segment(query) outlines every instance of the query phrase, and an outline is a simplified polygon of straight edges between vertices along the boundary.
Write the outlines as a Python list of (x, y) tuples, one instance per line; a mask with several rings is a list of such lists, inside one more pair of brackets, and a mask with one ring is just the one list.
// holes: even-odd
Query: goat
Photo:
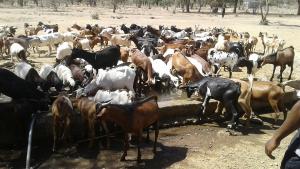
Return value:
[(283, 111), (284, 115), (284, 118), (286, 118), (286, 112), (287, 112), (284, 106), (283, 99), (284, 93), (285, 95), (284, 87), (283, 85), (270, 82), (260, 81), (254, 81), (253, 84), (252, 89), (251, 102), (257, 101), (260, 102), (268, 102), (272, 108), (275, 113), (274, 120), (275, 124), (276, 123), (279, 116), (279, 112), (282, 111)]
[(53, 29), (53, 32), (58, 32), (58, 24), (51, 25), (45, 24), (44, 23), (40, 21), (37, 26), (41, 26), (44, 30), (51, 29)]
[(38, 32), (44, 29), (40, 26), (34, 27), (28, 24), (29, 23), (24, 23), (25, 33), (26, 37), (27, 36), (37, 35)]
[(131, 40), (129, 40), (130, 36), (129, 34), (119, 35), (112, 35), (106, 32), (102, 34), (100, 34), (100, 35), (105, 37), (109, 39), (112, 45), (120, 45), (125, 46), (129, 48), (131, 45)]
[(58, 139), (59, 139), (63, 140), (68, 139), (69, 142), (71, 138), (70, 133), (70, 131), (71, 117), (73, 113), (73, 106), (71, 101), (67, 96), (60, 94), (53, 103), (52, 106), (53, 127), (53, 146), (52, 151), (55, 152)]
[(92, 53), (79, 49), (74, 48), (72, 51), (71, 56), (68, 61), (69, 62), (74, 59), (77, 58), (81, 58), (85, 60), (90, 64), (97, 70), (101, 68), (101, 69), (105, 69), (109, 67), (115, 66), (120, 58), (121, 53), (120, 52), (120, 47), (118, 46), (111, 46), (106, 48), (101, 51), (97, 51), (96, 53)]
[(71, 46), (66, 42), (64, 42), (58, 46), (56, 56), (56, 61), (58, 61), (63, 60), (66, 56), (71, 55), (72, 51), (72, 50)]
[[(153, 60), (152, 58), (149, 58), (152, 64), (152, 69), (153, 67), (154, 72), (158, 73), (159, 77), (162, 78), (164, 77), (162, 76), (169, 76), (171, 81), (172, 81), (173, 85), (175, 85), (175, 87), (178, 87), (179, 85), (179, 79), (170, 73), (171, 70), (167, 67), (167, 66), (162, 60), (158, 59)], [(172, 86), (167, 86), (170, 87)]]
[(183, 85), (185, 85), (189, 82), (194, 82), (200, 80), (202, 77), (195, 66), (184, 56), (179, 52), (175, 52), (173, 56), (170, 59), (167, 65), (168, 67), (168, 64), (171, 64), (172, 74), (177, 74), (183, 77)]
[(153, 73), (152, 65), (151, 62), (148, 57), (139, 50), (137, 49), (133, 49), (130, 51), (131, 55), (131, 60), (137, 67), (141, 67), (147, 74), (147, 83), (150, 84), (154, 84)]
[[(89, 139), (91, 139), (88, 146), (90, 149), (94, 144), (95, 135), (95, 131), (96, 113), (97, 113), (96, 108), (96, 104), (94, 101), (90, 100), (86, 97), (82, 97), (82, 98), (72, 100), (72, 103), (73, 107), (79, 111), (84, 121), (84, 124), (87, 130)], [(106, 132), (108, 133), (108, 130), (104, 121), (102, 121), (102, 124)], [(109, 148), (109, 138), (107, 135), (107, 144)]]
[(10, 47), (11, 62), (13, 62), (13, 57), (15, 56), (25, 62), (27, 62), (26, 56), (26, 52), (24, 48), (19, 44), (17, 43), (13, 43)]
[(8, 70), (1, 68), (0, 69), (0, 93), (2, 93), (14, 99), (23, 99), (44, 100), (46, 101), (49, 100), (49, 99), (46, 94), (36, 89), (35, 85), (34, 85), (31, 83), (22, 79), (13, 73)]
[(56, 72), (55, 72), (53, 67), (47, 64), (43, 65), (42, 64), (39, 74), (42, 79), (46, 80), (46, 81), (51, 87), (55, 87), (56, 91), (61, 91), (63, 86), (63, 84), (61, 80), (59, 78)]
[(199, 119), (204, 118), (203, 113), (207, 112), (206, 111), (207, 105), (209, 103), (209, 99), (212, 98), (219, 101), (224, 105), (227, 112), (232, 114), (232, 118), (230, 122), (227, 127), (230, 129), (235, 128), (238, 123), (238, 96), (239, 98), (241, 92), (240, 91), (241, 86), (240, 83), (237, 83), (228, 79), (221, 78), (215, 77), (204, 77), (199, 81), (192, 83), (191, 83), (184, 87), (182, 88), (186, 88), (186, 92), (189, 99), (196, 90), (204, 99), (201, 109), (199, 112)]
[(218, 51), (214, 48), (211, 48), (208, 52), (208, 62), (212, 65), (210, 66), (214, 66), (218, 69), (215, 70), (215, 75), (218, 75), (220, 71), (222, 66), (227, 66), (229, 69), (229, 78), (233, 77), (232, 76), (232, 71), (234, 67), (237, 62), (238, 58), (238, 56), (236, 53), (232, 52), (233, 53), (229, 53), (222, 51)]
[(72, 87), (76, 86), (75, 85), (75, 81), (74, 81), (72, 73), (70, 69), (64, 65), (61, 64), (57, 65), (54, 69), (54, 70), (57, 74), (60, 80), (62, 80), (64, 85), (70, 85)]
[(119, 90), (119, 89), (114, 91), (104, 90), (98, 90), (96, 94), (93, 98), (93, 102), (94, 100), (97, 104), (98, 103), (104, 102), (110, 100), (110, 103), (113, 104), (125, 104), (132, 103), (132, 102), (134, 99), (134, 95), (133, 91)]
[(73, 43), (73, 47), (76, 48), (90, 51), (92, 50), (90, 44), (90, 40), (85, 38), (86, 39), (83, 39), (75, 38)]
[(285, 69), (287, 64), (290, 68), (291, 66), (290, 74), (288, 78), (290, 81), (293, 70), (294, 58), (295, 55), (294, 48), (295, 47), (291, 46), (284, 49), (278, 51), (272, 54), (268, 55), (263, 58), (263, 62), (262, 65), (269, 64), (273, 64), (273, 70), (272, 75), (270, 79), (270, 81), (272, 81), (274, 76), (275, 71), (277, 66), (280, 66), (280, 73), (278, 77), (279, 78), (281, 83), (283, 81), (282, 74)]
[(151, 96), (139, 101), (128, 104), (123, 105), (115, 104), (99, 104), (97, 108), (98, 112), (97, 116), (102, 120), (109, 120), (114, 122), (121, 126), (124, 131), (125, 136), (124, 141), (124, 151), (120, 161), (124, 161), (127, 155), (127, 151), (129, 147), (128, 133), (132, 133), (136, 135), (138, 139), (137, 145), (138, 149), (137, 162), (141, 161), (140, 143), (142, 136), (143, 128), (150, 126), (152, 124), (154, 124), (155, 132), (155, 137), (154, 144), (153, 153), (156, 153), (156, 147), (159, 130), (158, 123), (160, 116), (158, 111), (159, 109), (157, 102), (157, 96)]
[(251, 55), (250, 53), (249, 59), (247, 59), (244, 57), (239, 58), (236, 65), (239, 67), (246, 67), (247, 69), (248, 78), (250, 83), (251, 88), (252, 88), (253, 80), (255, 76), (255, 74), (258, 70), (258, 69), (262, 67), (262, 63), (263, 61), (258, 54), (254, 53), (252, 53)]
[(127, 66), (120, 66), (122, 67), (118, 67), (108, 70), (108, 71), (101, 69), (98, 70), (98, 73), (96, 79), (96, 83), (98, 86), (103, 88), (107, 90), (113, 90), (126, 88), (131, 91), (134, 91), (133, 84), (134, 86), (134, 80), (136, 75), (135, 70)]
[(27, 63), (23, 62), (19, 62), (21, 63), (17, 63), (15, 67), (14, 72), (17, 76), (35, 85), (37, 89), (38, 85), (44, 91), (48, 91), (50, 87), (50, 85), (44, 79), (40, 77), (38, 73), (32, 66)]

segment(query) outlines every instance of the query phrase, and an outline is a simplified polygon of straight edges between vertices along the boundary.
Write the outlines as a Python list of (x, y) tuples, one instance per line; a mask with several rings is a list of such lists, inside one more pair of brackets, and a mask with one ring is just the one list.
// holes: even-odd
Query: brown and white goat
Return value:
[(53, 146), (53, 153), (56, 149), (56, 145), (58, 140), (59, 139), (63, 140), (68, 139), (69, 142), (71, 137), (70, 134), (70, 129), (71, 117), (73, 113), (73, 108), (71, 100), (65, 95), (60, 94), (53, 103), (52, 106), (53, 126), (53, 135), (54, 139)]
[(203, 77), (201, 75), (194, 65), (184, 56), (179, 52), (175, 52), (171, 59), (172, 59), (172, 74), (176, 74), (176, 73), (183, 77), (183, 85), (185, 85), (189, 82), (194, 82), (199, 80)]
[(127, 154), (127, 151), (129, 147), (129, 140), (128, 133), (132, 133), (136, 135), (138, 139), (137, 145), (138, 149), (137, 162), (141, 162), (140, 142), (142, 137), (143, 129), (153, 124), (155, 129), (155, 138), (153, 152), (156, 153), (156, 147), (159, 130), (158, 123), (160, 116), (158, 111), (159, 109), (157, 102), (157, 96), (151, 96), (139, 101), (125, 105), (112, 104), (104, 105), (99, 105), (98, 110), (98, 117), (102, 120), (109, 120), (114, 122), (121, 126), (124, 131), (125, 136), (124, 139), (124, 151), (120, 161), (124, 161)]

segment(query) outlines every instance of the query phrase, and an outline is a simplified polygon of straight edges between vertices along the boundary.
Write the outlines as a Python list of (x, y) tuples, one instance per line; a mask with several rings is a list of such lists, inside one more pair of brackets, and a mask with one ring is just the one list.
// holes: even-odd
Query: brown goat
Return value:
[(141, 162), (140, 142), (142, 137), (143, 129), (153, 124), (155, 129), (155, 139), (154, 144), (153, 153), (156, 153), (156, 147), (159, 130), (158, 123), (160, 116), (158, 111), (159, 109), (157, 102), (157, 96), (152, 96), (144, 99), (130, 104), (124, 105), (109, 104), (107, 105), (100, 105), (98, 108), (99, 112), (97, 116), (102, 120), (107, 120), (112, 121), (116, 123), (121, 126), (124, 131), (125, 136), (124, 139), (124, 151), (120, 161), (124, 161), (127, 154), (127, 151), (129, 147), (129, 142), (128, 133), (134, 133), (137, 137), (137, 145), (138, 149), (137, 162)]
[(73, 108), (72, 104), (70, 100), (67, 96), (63, 95), (59, 95), (52, 105), (53, 127), (53, 134), (54, 138), (53, 147), (53, 153), (56, 149), (56, 144), (58, 140), (59, 139), (64, 140), (67, 138), (69, 142), (70, 140), (70, 133), (69, 128), (70, 130), (71, 117), (73, 112)]
[[(78, 99), (72, 100), (72, 101), (74, 108), (75, 109), (76, 109), (80, 112), (82, 117), (84, 121), (85, 126), (87, 127), (88, 137), (91, 139), (89, 143), (89, 148), (90, 148), (94, 145), (95, 133), (96, 112), (96, 104), (94, 101), (90, 100), (86, 97), (83, 97)], [(108, 130), (104, 121), (102, 121), (102, 124), (106, 132), (108, 133)], [(108, 136), (107, 139), (107, 146), (109, 147), (110, 144)]]
[(128, 61), (129, 53), (129, 49), (127, 48), (121, 47), (120, 50), (121, 54), (121, 58), (120, 58), (123, 62), (127, 62)]
[(174, 74), (175, 72), (179, 74), (179, 75), (183, 77), (183, 85), (186, 85), (189, 81), (194, 82), (199, 80), (203, 77), (201, 75), (193, 64), (189, 62), (189, 60), (179, 52), (175, 52), (172, 57), (172, 73)]
[(271, 82), (258, 81), (254, 81), (252, 89), (251, 102), (255, 101), (262, 102), (268, 102), (271, 106), (275, 113), (274, 120), (276, 123), (279, 116), (279, 112), (282, 111), (283, 111), (284, 115), (285, 118), (286, 116), (286, 110), (283, 103), (283, 100), (282, 100), (285, 93), (284, 91), (284, 87), (280, 84), (278, 84)]
[(273, 72), (271, 77), (270, 80), (271, 81), (273, 80), (274, 74), (277, 66), (280, 66), (280, 73), (278, 77), (279, 78), (281, 83), (283, 81), (282, 74), (285, 69), (287, 64), (290, 68), (291, 66), (290, 74), (288, 78), (290, 81), (293, 70), (294, 58), (295, 54), (294, 49), (294, 47), (292, 46), (285, 48), (285, 49), (279, 50), (278, 51), (263, 58), (263, 61), (262, 65), (269, 64), (273, 64)]
[(152, 64), (148, 57), (143, 53), (140, 50), (136, 49), (132, 49), (131, 52), (131, 59), (132, 63), (134, 63), (137, 67), (141, 67), (147, 74), (147, 78), (148, 78), (146, 82), (149, 84), (153, 84), (154, 82), (153, 73)]
[(203, 71), (205, 72), (203, 73), (209, 74), (211, 71), (211, 67), (209, 63), (204, 59), (198, 55), (196, 54), (192, 54), (194, 55), (189, 56), (195, 59), (200, 63), (201, 63)]

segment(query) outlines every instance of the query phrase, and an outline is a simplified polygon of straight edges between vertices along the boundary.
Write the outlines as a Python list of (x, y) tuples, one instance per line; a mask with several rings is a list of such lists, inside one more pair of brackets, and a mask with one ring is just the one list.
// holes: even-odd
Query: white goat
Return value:
[(97, 103), (98, 102), (103, 102), (111, 100), (110, 103), (113, 104), (127, 104), (132, 102), (134, 98), (134, 93), (132, 91), (120, 90), (113, 91), (105, 90), (98, 90), (98, 91), (94, 97), (89, 97), (89, 99), (91, 99)]
[(104, 88), (106, 90), (111, 90), (122, 89), (126, 88), (131, 91), (134, 91), (133, 86), (135, 75), (136, 75), (135, 70), (134, 70), (128, 66), (121, 66), (123, 67), (119, 67), (108, 70), (99, 69), (96, 78), (96, 84), (100, 87)]
[(11, 62), (13, 62), (13, 57), (16, 57), (22, 59), (26, 59), (26, 53), (24, 47), (22, 46), (18, 43), (13, 43), (10, 47)]
[(224, 36), (220, 34), (218, 37), (218, 40), (214, 47), (216, 50), (221, 51), (229, 51), (229, 43), (227, 40), (226, 41)]
[(64, 85), (69, 85), (73, 87), (75, 86), (75, 81), (74, 81), (72, 73), (70, 69), (64, 65), (60, 64), (58, 65), (54, 68), (54, 69), (58, 76), (60, 80), (62, 80)]
[(56, 58), (57, 60), (61, 60), (65, 58), (66, 56), (71, 55), (72, 51), (72, 47), (67, 43), (69, 42), (63, 42), (63, 43), (59, 45), (57, 49)]
[(149, 56), (150, 62), (151, 60), (153, 71), (157, 73), (158, 73), (159, 77), (162, 78), (164, 74), (165, 75), (169, 76), (172, 81), (177, 88), (179, 85), (179, 78), (176, 77), (170, 73), (170, 70), (164, 62), (160, 59), (156, 59), (154, 60), (150, 57)]

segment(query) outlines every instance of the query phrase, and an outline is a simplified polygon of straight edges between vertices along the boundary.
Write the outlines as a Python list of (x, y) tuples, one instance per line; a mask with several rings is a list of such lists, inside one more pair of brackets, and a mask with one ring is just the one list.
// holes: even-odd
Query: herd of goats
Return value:
[[(204, 29), (198, 27), (193, 28), (180, 29), (175, 26), (167, 27), (161, 26), (157, 29), (149, 25), (145, 27), (133, 24), (128, 27), (124, 24), (117, 27), (101, 27), (97, 25), (87, 25), (82, 27), (76, 24), (72, 25), (65, 33), (59, 32), (58, 24), (48, 25), (40, 22), (35, 26), (24, 23), (25, 35), (15, 36), (16, 28), (7, 26), (0, 27), (0, 56), (4, 58), (10, 55), (12, 63), (15, 56), (18, 60), (13, 71), (0, 67), (0, 92), (12, 98), (16, 104), (31, 112), (48, 111), (50, 104), (52, 108), (54, 141), (53, 146), (54, 152), (58, 140), (64, 140), (70, 138), (70, 126), (75, 109), (79, 112), (87, 128), (89, 138), (95, 138), (95, 123), (100, 122), (106, 132), (109, 132), (106, 121), (112, 121), (121, 127), (124, 132), (124, 152), (120, 160), (125, 160), (129, 146), (129, 133), (137, 135), (138, 161), (142, 160), (139, 143), (144, 129), (153, 124), (155, 131), (154, 153), (155, 151), (159, 128), (158, 124), (159, 118), (158, 96), (172, 93), (177, 90), (183, 90), (189, 98), (195, 93), (203, 98), (203, 102), (198, 111), (200, 120), (206, 120), (205, 114), (210, 98), (219, 101), (217, 111), (220, 115), (225, 107), (224, 119), (229, 120), (227, 128), (234, 130), (238, 127), (239, 119), (243, 114), (246, 118), (246, 127), (253, 113), (251, 105), (252, 101), (266, 102), (270, 104), (275, 113), (275, 123), (281, 111), (286, 115), (286, 109), (283, 104), (284, 84), (272, 82), (276, 67), (280, 65), (280, 73), (278, 77), (283, 82), (282, 74), (288, 64), (291, 69), (288, 79), (291, 79), (295, 52), (292, 46), (284, 48), (286, 41), (275, 35), (270, 36), (266, 33), (259, 33), (259, 37), (251, 36), (248, 32), (239, 33), (229, 29), (214, 28)], [(38, 72), (30, 62), (30, 52), (36, 53), (40, 56), (40, 47), (49, 47), (49, 56), (54, 46), (56, 50), (55, 65), (43, 64)], [(269, 81), (254, 81), (255, 74), (264, 64), (274, 64), (274, 69)], [(250, 80), (246, 81), (231, 78), (233, 72), (240, 67), (246, 67), (248, 72), (244, 75)], [(261, 54), (254, 51), (260, 37), (263, 46), (265, 52)], [(229, 78), (219, 76), (222, 67), (229, 72)], [(94, 47), (99, 44), (100, 50), (94, 51)], [(8, 110), (1, 105), (0, 112)], [(93, 139), (91, 139), (89, 147), (93, 146)], [(107, 144), (109, 140), (107, 136)]]

